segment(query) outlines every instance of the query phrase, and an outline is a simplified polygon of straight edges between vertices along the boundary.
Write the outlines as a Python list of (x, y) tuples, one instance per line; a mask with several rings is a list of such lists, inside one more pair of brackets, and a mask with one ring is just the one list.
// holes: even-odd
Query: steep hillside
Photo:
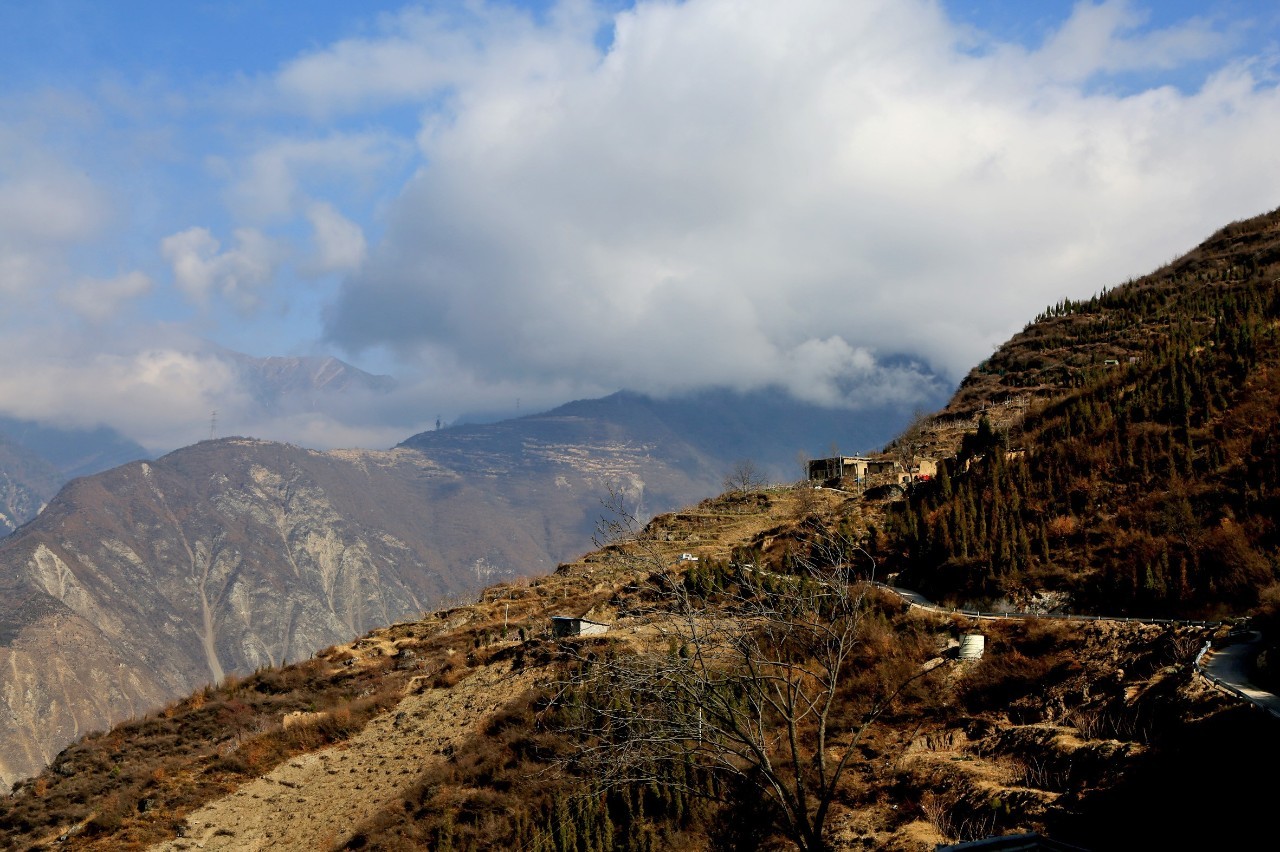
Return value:
[[(312, 650), (422, 609), (445, 594), (469, 589), (488, 579), (442, 570), (440, 554), (423, 537), (404, 471), (366, 459), (359, 462), (245, 440), (203, 444), (154, 462), (139, 462), (69, 484), (39, 518), (0, 545), (0, 605), (4, 614), (0, 776), (6, 783), (35, 771), (75, 736), (158, 704), (226, 674), (306, 656)], [(353, 487), (359, 476), (375, 487)]]
[(1150, 275), (1084, 301), (1057, 304), (968, 375), (952, 403), (921, 432), (955, 437), (947, 474), (913, 491), (909, 509), (896, 515), (885, 553), (902, 572), (902, 582), (954, 600), (1026, 602), (1034, 590), (1062, 591), (1075, 609), (1136, 614), (1218, 614), (1245, 611), (1276, 583), (1280, 538), (1274, 519), (1280, 514), (1280, 217), (1275, 213), (1225, 228), (1190, 254)]
[[(1206, 783), (1206, 778), (1251, 778), (1280, 745), (1272, 719), (1241, 709), (1193, 671), (1205, 640), (1228, 641), (1228, 626), (1024, 618), (996, 622), (920, 609), (859, 580), (871, 571), (949, 599), (1103, 612), (1243, 615), (1280, 599), (1277, 581), (1280, 212), (1229, 227), (1171, 266), (1085, 301), (1056, 305), (971, 374), (947, 409), (910, 427), (889, 449), (942, 460), (937, 477), (910, 485), (906, 497), (804, 487), (740, 490), (631, 530), (626, 515), (712, 473), (698, 442), (670, 445), (662, 413), (626, 396), (481, 429), (426, 432), (389, 454), (319, 454), (314, 493), (341, 493), (355, 465), (385, 498), (326, 498), (313, 538), (386, 513), (394, 524), (424, 508), (423, 492), (465, 508), (452, 522), (506, 526), (534, 538), (586, 526), (580, 493), (612, 483), (623, 534), (616, 542), (535, 582), (492, 587), (474, 604), (394, 626), (295, 666), (208, 688), (156, 714), (75, 744), (3, 804), (0, 826), (14, 847), (122, 849), (164, 840), (166, 848), (493, 849), (930, 849), (937, 843), (1033, 829), (1091, 849), (1231, 847), (1269, 831), (1266, 785)], [(291, 501), (273, 445), (225, 442), (263, 461), (233, 475), (217, 449), (163, 488), (186, 483), (224, 518), (168, 508), (177, 535), (146, 563), (181, 565), (187, 659), (207, 676), (244, 646), (209, 632), (208, 603), (236, 597), (206, 580), (270, 538), (291, 542), (272, 513)], [(33, 535), (55, 519), (85, 516), (52, 508), (0, 550), (17, 555), (7, 653), (40, 630), (83, 629), (77, 609), (117, 583), (80, 580), (81, 551)], [(155, 526), (168, 497), (115, 514), (112, 524), (85, 524), (96, 552), (137, 552), (125, 532)], [(611, 625), (607, 635), (557, 641), (549, 629), (554, 615), (582, 616)], [(980, 663), (957, 660), (959, 636), (983, 633), (988, 653)], [(378, 574), (384, 601), (419, 588), (402, 573)], [(592, 408), (628, 410), (649, 411), (632, 432)], [(156, 473), (140, 467), (114, 491), (146, 493)], [(376, 556), (366, 537), (397, 534), (372, 522), (351, 539)], [(104, 673), (130, 650), (99, 642)], [(398, 565), (431, 539), (404, 533)], [(340, 611), (370, 613), (368, 596)], [(230, 610), (246, 625), (261, 608)], [(259, 524), (240, 534), (232, 516)]]
[[(635, 659), (678, 669), (697, 658), (676, 640), (685, 625), (734, 625), (751, 601), (787, 600), (786, 618), (795, 619), (799, 571), (879, 508), (863, 498), (801, 488), (727, 496), (656, 520), (641, 534), (532, 582), (491, 587), (475, 603), (383, 629), (294, 666), (229, 681), (65, 750), (51, 767), (0, 804), (0, 837), (16, 849), (530, 849), (683, 850), (791, 848), (774, 797), (742, 773), (715, 776), (692, 745), (683, 764), (633, 763), (637, 753), (619, 743), (603, 752), (610, 764), (657, 773), (601, 787), (602, 766), (592, 761), (612, 712), (643, 726), (642, 706), (607, 698), (591, 670)], [(1134, 848), (1148, 843), (1233, 842), (1259, 831), (1267, 813), (1249, 785), (1204, 785), (1206, 775), (1239, 772), (1277, 740), (1264, 719), (1243, 714), (1193, 676), (1189, 663), (1209, 630), (1121, 623), (981, 622), (909, 609), (890, 595), (866, 597), (822, 753), (853, 757), (832, 792), (824, 837), (828, 849), (931, 850), (937, 842), (1033, 829), (1095, 849)], [(611, 625), (607, 635), (556, 641), (549, 633), (549, 616), (584, 613)], [(985, 632), (989, 652), (982, 662), (958, 662), (951, 651), (957, 632)], [(1160, 799), (1178, 804), (1186, 818), (1150, 820), (1117, 816)], [(811, 719), (794, 730), (804, 749), (815, 745)], [(849, 551), (850, 565), (865, 571), (865, 553)], [(697, 730), (715, 730), (709, 704)], [(808, 586), (818, 602), (830, 597), (821, 584)], [(702, 557), (696, 564), (678, 558), (690, 550)], [(750, 569), (728, 564), (749, 554)]]
[[(322, 453), (247, 439), (210, 440), (150, 462), (136, 463), (70, 484), (39, 517), (0, 546), (0, 782), (7, 784), (36, 771), (76, 736), (147, 710), (224, 676), (305, 657), (319, 648), (419, 613), (504, 577), (541, 575), (590, 546), (604, 498), (613, 490), (629, 509), (642, 514), (669, 509), (717, 491), (737, 452), (798, 435), (793, 427), (769, 428), (784, 417), (758, 399), (749, 414), (732, 417), (733, 399), (673, 417), (674, 406), (623, 394), (513, 421), (424, 433), (391, 452), (341, 451)], [(875, 422), (843, 422), (841, 434), (875, 438)], [(732, 439), (725, 456), (711, 448), (717, 431)]]

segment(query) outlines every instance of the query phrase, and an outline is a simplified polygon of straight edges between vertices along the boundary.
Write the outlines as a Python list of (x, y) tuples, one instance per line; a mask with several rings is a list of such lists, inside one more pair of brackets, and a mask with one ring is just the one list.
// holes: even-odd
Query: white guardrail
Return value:
[(1195, 672), (1207, 680), (1215, 687), (1266, 712), (1274, 718), (1280, 719), (1280, 711), (1273, 707), (1269, 706), (1259, 699), (1246, 693), (1235, 685), (1222, 679), (1208, 671), (1202, 664), (1203, 657), (1211, 650), (1211, 641), (1206, 641), (1195, 658), (1194, 665)]

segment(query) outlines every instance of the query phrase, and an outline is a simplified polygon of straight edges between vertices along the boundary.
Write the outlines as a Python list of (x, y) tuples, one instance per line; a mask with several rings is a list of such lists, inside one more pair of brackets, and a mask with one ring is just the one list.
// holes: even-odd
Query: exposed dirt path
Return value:
[(336, 746), (294, 758), (264, 776), (247, 783), (228, 796), (208, 804), (186, 817), (187, 836), (151, 846), (158, 851), (203, 849), (248, 852), (255, 850), (325, 850), (344, 844), (356, 827), (395, 800), (430, 763), (444, 760), (474, 732), (483, 719), (534, 683), (535, 671), (514, 671), (504, 662), (480, 669), (452, 687), (407, 695), (395, 708), (371, 721), (357, 737)]

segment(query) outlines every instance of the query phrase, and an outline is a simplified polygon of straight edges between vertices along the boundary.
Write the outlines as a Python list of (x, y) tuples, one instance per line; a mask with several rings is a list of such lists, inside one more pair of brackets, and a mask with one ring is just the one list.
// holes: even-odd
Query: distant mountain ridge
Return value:
[[(688, 464), (726, 467), (736, 460), (751, 459), (774, 482), (789, 482), (803, 477), (802, 458), (823, 456), (835, 451), (853, 452), (878, 448), (908, 417), (901, 406), (885, 405), (856, 409), (832, 409), (798, 401), (785, 392), (775, 389), (747, 392), (713, 389), (661, 399), (629, 391), (620, 391), (603, 398), (576, 400), (548, 411), (483, 426), (465, 425), (420, 433), (404, 441), (400, 446), (450, 454), (461, 464), (466, 453), (514, 453), (517, 439), (577, 434), (585, 439), (624, 434), (647, 445), (659, 445)], [(937, 397), (918, 402), (921, 407), (941, 405), (945, 399), (940, 383)]]
[(390, 376), (370, 374), (332, 356), (277, 356), (257, 357), (219, 348), (216, 352), (234, 366), (241, 386), (250, 393), (257, 403), (269, 409), (301, 405), (307, 408), (323, 397), (358, 391), (384, 393), (395, 388), (397, 382)]

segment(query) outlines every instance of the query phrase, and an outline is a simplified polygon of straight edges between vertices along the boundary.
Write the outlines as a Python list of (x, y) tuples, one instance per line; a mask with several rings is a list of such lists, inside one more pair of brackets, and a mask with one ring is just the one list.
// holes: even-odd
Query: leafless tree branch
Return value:
[[(726, 779), (755, 785), (774, 804), (779, 829), (804, 851), (827, 849), (824, 833), (829, 807), (863, 734), (902, 692), (905, 682), (884, 696), (852, 696), (850, 680), (865, 632), (870, 584), (850, 581), (851, 569), (844, 559), (862, 550), (851, 542), (829, 537), (813, 542), (806, 557), (796, 561), (789, 573), (776, 573), (755, 565), (738, 565), (714, 595), (702, 597), (671, 568), (658, 561), (649, 575), (660, 578), (647, 639), (640, 651), (578, 658), (563, 693), (576, 695), (578, 712), (570, 720), (585, 744), (577, 759), (580, 769), (606, 785), (659, 781), (672, 784), (671, 767), (693, 762), (703, 770)], [(863, 712), (851, 715), (846, 705), (856, 697)]]

